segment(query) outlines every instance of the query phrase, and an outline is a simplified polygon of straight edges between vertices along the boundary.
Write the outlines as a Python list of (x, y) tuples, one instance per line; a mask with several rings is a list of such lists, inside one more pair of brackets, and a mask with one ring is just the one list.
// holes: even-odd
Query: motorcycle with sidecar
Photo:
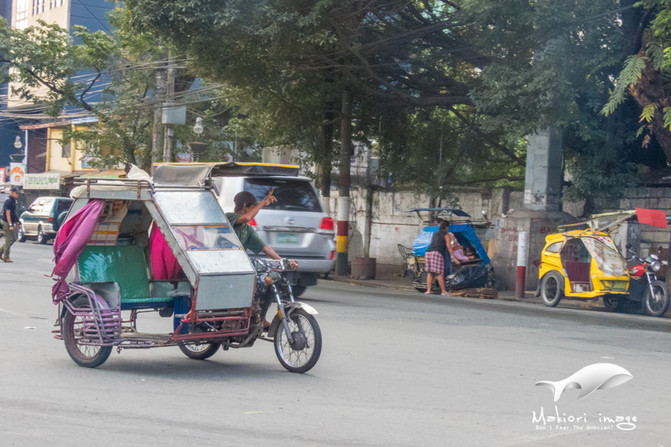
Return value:
[[(262, 259), (251, 262), (215, 197), (210, 180), (211, 167), (204, 166), (184, 175), (164, 172), (159, 183), (155, 177), (113, 180), (89, 178), (77, 181), (72, 193), (74, 201), (54, 243), (55, 265), (53, 275), (57, 281), (52, 290), (53, 303), (58, 305), (58, 316), (54, 331), (56, 338), (63, 340), (68, 354), (77, 365), (94, 368), (104, 363), (113, 349), (140, 349), (175, 346), (192, 359), (207, 359), (220, 349), (251, 347), (258, 340), (273, 342), (279, 362), (290, 372), (305, 372), (314, 367), (320, 357), (322, 340), (315, 309), (310, 305), (295, 301), (292, 293), (290, 263)], [(153, 312), (168, 320), (169, 329), (158, 333), (140, 331), (138, 315)], [(274, 304), (277, 309), (269, 327), (264, 326), (266, 311)]]
[(580, 299), (602, 299), (606, 309), (614, 311), (623, 309), (627, 302), (637, 303), (646, 314), (653, 316), (662, 316), (669, 306), (669, 291), (664, 282), (657, 280), (655, 274), (662, 266), (654, 254), (646, 259), (640, 259), (640, 264), (628, 268), (626, 260), (618, 250), (609, 233), (592, 229), (576, 229), (548, 235), (542, 252), (539, 270), (539, 284), (535, 295), (541, 297), (546, 306), (555, 307), (563, 298)]

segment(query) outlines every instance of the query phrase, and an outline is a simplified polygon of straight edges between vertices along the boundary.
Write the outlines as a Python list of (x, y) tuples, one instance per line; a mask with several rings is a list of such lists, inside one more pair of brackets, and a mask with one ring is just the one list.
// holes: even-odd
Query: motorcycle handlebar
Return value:
[[(287, 271), (291, 271), (295, 270), (294, 266), (291, 264), (296, 262), (285, 258), (278, 260), (263, 258), (252, 258), (252, 261), (257, 271), (263, 271), (268, 272), (272, 270), (282, 272)], [(297, 268), (297, 262), (296, 265)]]

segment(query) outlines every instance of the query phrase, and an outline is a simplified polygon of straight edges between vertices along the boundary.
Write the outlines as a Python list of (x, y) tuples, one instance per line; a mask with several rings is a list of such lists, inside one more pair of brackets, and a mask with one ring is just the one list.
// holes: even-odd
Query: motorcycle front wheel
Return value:
[(298, 308), (293, 311), (287, 321), (292, 336), (294, 341), (291, 343), (288, 338), (283, 324), (279, 324), (274, 335), (274, 345), (276, 354), (278, 359), (284, 368), (291, 372), (302, 373), (306, 372), (312, 368), (317, 362), (321, 354), (322, 342), (322, 337), (319, 325), (314, 317), (302, 309)]
[(669, 292), (668, 288), (664, 282), (659, 280), (652, 281), (652, 294), (649, 286), (647, 289), (643, 301), (643, 306), (645, 313), (651, 316), (658, 317), (664, 315), (669, 305)]

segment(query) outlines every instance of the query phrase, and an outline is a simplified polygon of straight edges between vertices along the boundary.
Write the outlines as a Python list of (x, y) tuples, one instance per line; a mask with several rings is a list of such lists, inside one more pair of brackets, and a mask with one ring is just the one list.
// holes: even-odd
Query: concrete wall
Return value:
[[(428, 195), (409, 192), (394, 192), (376, 191), (373, 197), (370, 256), (376, 258), (378, 264), (400, 266), (402, 260), (398, 251), (397, 243), (410, 247), (423, 226), (416, 214), (407, 211), (416, 208), (425, 208), (430, 206), (430, 199)], [(466, 189), (456, 192), (459, 207), (471, 215), (475, 221), (483, 220), (482, 211), (486, 212), (490, 220), (511, 210), (523, 208), (523, 192), (506, 189), (499, 189), (492, 191), (471, 190)], [(348, 250), (348, 259), (364, 255), (365, 223), (365, 191), (361, 189), (351, 191), (350, 202), (350, 234)], [(329, 209), (337, 210), (338, 197), (336, 192), (329, 200)], [(332, 211), (331, 216), (336, 219), (336, 212)], [(487, 241), (482, 239), (483, 244), (487, 249)]]
[[(491, 231), (481, 236), (482, 243), (488, 250), (497, 274), (497, 287), (504, 289), (514, 289), (517, 254), (518, 233), (526, 230), (529, 234), (526, 288), (533, 291), (536, 287), (540, 253), (547, 234), (554, 232), (559, 224), (569, 223), (582, 214), (584, 203), (563, 203), (564, 212), (557, 212), (542, 216), (530, 215), (523, 205), (524, 192), (505, 189), (497, 189), (490, 191), (464, 189), (455, 193), (459, 206), (476, 220), (481, 220), (484, 210), (492, 223)], [(379, 271), (397, 272), (400, 267), (401, 259), (396, 244), (410, 246), (423, 226), (415, 214), (407, 211), (414, 208), (429, 207), (430, 199), (427, 195), (408, 192), (392, 192), (376, 191), (373, 197), (370, 256), (376, 258)], [(627, 243), (632, 243), (634, 250), (643, 255), (668, 248), (671, 235), (668, 229), (661, 229), (633, 223), (621, 227), (613, 236), (624, 254)], [(671, 188), (640, 188), (629, 192), (626, 199), (610, 202), (599, 211), (604, 212), (639, 208), (662, 209), (671, 217)], [(363, 245), (365, 237), (365, 199), (363, 190), (353, 190), (351, 194), (349, 258), (363, 256)], [(337, 192), (329, 200), (330, 210), (337, 210)], [(335, 212), (331, 212), (332, 218), (336, 218)]]

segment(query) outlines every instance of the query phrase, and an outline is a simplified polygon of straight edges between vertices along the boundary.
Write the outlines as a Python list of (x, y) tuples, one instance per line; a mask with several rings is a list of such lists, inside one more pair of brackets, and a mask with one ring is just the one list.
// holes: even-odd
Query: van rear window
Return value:
[(266, 209), (322, 212), (320, 203), (314, 189), (310, 183), (304, 180), (294, 179), (262, 178), (245, 178), (244, 190), (252, 193), (259, 200), (263, 199), (271, 188), (274, 188), (274, 196), (278, 199), (276, 202), (264, 208)]

